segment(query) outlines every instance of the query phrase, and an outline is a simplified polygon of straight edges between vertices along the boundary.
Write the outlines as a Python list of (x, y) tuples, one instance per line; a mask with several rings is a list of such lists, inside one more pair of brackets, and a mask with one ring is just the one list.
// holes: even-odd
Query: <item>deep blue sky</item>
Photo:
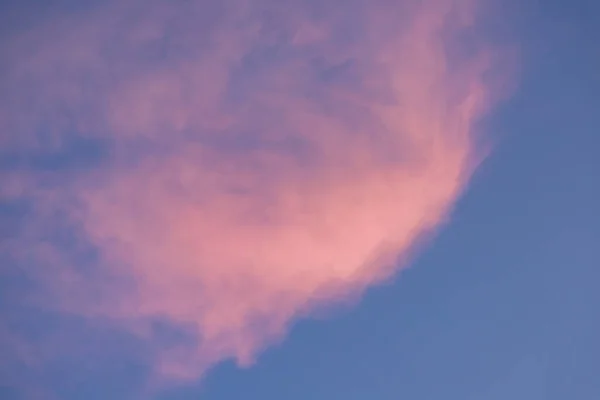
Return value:
[[(590, 0), (546, 0), (517, 5), (515, 37), (522, 44), (521, 77), (515, 94), (494, 114), (487, 129), (497, 143), (493, 152), (480, 168), (447, 225), (421, 255), (392, 283), (370, 289), (361, 301), (316, 319), (298, 321), (285, 339), (262, 354), (254, 366), (241, 370), (229, 362), (213, 369), (202, 383), (170, 391), (158, 398), (162, 400), (310, 399), (381, 400), (403, 399), (500, 400), (588, 400), (600, 399), (600, 246), (600, 82), (600, 8), (600, 3)], [(106, 357), (113, 364), (96, 372), (54, 371), (53, 377), (73, 376), (73, 382), (56, 384), (61, 399), (127, 399), (143, 374), (143, 367), (119, 358), (118, 349)], [(131, 347), (126, 337), (115, 338), (115, 349)], [(19, 399), (7, 389), (4, 399)]]

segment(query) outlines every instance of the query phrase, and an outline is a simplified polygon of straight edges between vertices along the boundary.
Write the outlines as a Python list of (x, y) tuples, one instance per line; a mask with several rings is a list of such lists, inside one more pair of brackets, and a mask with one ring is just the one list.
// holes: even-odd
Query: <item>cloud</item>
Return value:
[[(156, 373), (166, 379), (195, 379), (218, 362), (235, 357), (241, 365), (251, 363), (260, 350), (283, 336), (292, 321), (323, 305), (338, 302), (390, 277), (404, 265), (416, 245), (442, 224), (484, 153), (476, 125), (495, 100), (493, 66), (498, 55), (476, 35), (476, 4), (466, 0), (313, 2), (306, 0), (130, 2), (96, 4), (47, 17), (31, 28), (3, 37), (0, 113), (3, 177), (12, 184), (0, 193), (5, 201), (26, 201), (30, 206), (19, 235), (6, 242), (13, 260), (29, 259), (27, 270), (42, 289), (45, 306), (95, 319), (108, 319), (154, 344)], [(156, 321), (167, 321), (180, 335), (167, 340), (157, 332)]]

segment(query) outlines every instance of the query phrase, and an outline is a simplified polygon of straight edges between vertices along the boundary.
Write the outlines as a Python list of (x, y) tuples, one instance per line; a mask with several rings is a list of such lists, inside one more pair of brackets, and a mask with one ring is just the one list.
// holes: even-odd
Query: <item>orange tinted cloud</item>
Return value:
[[(443, 223), (482, 154), (474, 126), (495, 99), (486, 80), (495, 54), (474, 38), (475, 4), (461, 0), (432, 0), (423, 2), (354, 1), (341, 7), (333, 2), (247, 2), (127, 3), (60, 17), (6, 42), (11, 58), (3, 85), (15, 97), (4, 103), (2, 140), (17, 153), (37, 147), (64, 149), (73, 138), (91, 138), (107, 149), (106, 157), (88, 169), (51, 172), (60, 183), (43, 190), (28, 184), (41, 209), (59, 213), (81, 241), (98, 251), (93, 279), (58, 248), (50, 249), (53, 268), (60, 270), (59, 281), (44, 274), (43, 281), (55, 288), (54, 299), (60, 307), (92, 317), (108, 316), (153, 342), (150, 320), (166, 320), (186, 333), (184, 341), (157, 351), (156, 371), (164, 377), (194, 378), (219, 361), (234, 358), (247, 365), (265, 345), (281, 338), (292, 320), (324, 304), (339, 301), (387, 278), (402, 267), (416, 243)], [(57, 229), (44, 212), (38, 212), (34, 229)]]

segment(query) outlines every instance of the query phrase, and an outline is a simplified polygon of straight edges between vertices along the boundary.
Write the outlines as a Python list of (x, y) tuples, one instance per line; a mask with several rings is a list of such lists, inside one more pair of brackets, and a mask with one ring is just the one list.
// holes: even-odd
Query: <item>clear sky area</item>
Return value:
[(122, 0), (8, 0), (0, 3), (0, 400), (333, 400), (600, 400), (600, 2), (591, 0)]

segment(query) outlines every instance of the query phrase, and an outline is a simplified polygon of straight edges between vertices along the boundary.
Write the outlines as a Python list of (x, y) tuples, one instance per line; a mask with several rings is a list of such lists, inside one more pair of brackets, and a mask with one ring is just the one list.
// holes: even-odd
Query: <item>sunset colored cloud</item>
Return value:
[[(3, 39), (0, 135), (7, 167), (1, 171), (8, 184), (0, 194), (7, 201), (28, 201), (32, 206), (17, 234), (4, 246), (15, 260), (29, 259), (28, 273), (44, 288), (44, 306), (94, 319), (108, 320), (155, 345), (155, 369), (160, 378), (194, 379), (219, 362), (233, 358), (243, 365), (251, 363), (262, 348), (282, 338), (292, 321), (322, 306), (339, 302), (389, 278), (405, 265), (416, 245), (442, 225), (485, 152), (476, 125), (496, 99), (493, 65), (498, 55), (478, 37), (475, 3), (465, 0), (389, 1), (231, 1), (91, 3), (87, 8), (56, 14)], [(155, 321), (165, 321), (182, 335), (168, 344), (152, 329)]]

